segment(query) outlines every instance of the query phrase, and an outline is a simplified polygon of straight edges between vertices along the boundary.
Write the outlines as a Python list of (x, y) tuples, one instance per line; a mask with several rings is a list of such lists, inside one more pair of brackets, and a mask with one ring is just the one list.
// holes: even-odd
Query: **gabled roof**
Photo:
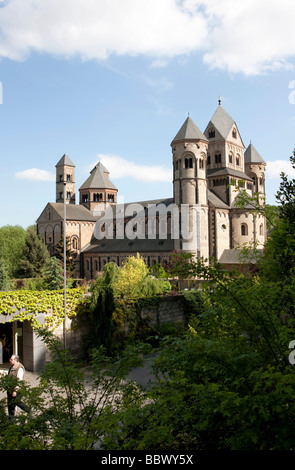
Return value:
[(71, 160), (65, 153), (63, 156), (56, 165), (56, 167), (60, 166), (64, 166), (64, 165), (68, 166), (72, 166), (75, 167), (74, 163)]
[[(97, 218), (93, 216), (89, 210), (82, 205), (66, 204), (66, 219), (72, 221), (81, 221), (96, 222)], [(64, 203), (48, 203), (37, 220), (38, 221), (42, 216), (46, 209), (49, 207), (55, 212), (60, 219), (63, 219), (64, 215)], [(53, 219), (54, 221), (54, 216)]]
[(231, 176), (242, 179), (247, 180), (252, 182), (253, 180), (245, 173), (231, 168), (225, 167), (221, 167), (223, 168), (219, 168), (208, 170), (207, 171), (207, 175), (208, 177), (223, 176)]
[(172, 143), (179, 141), (186, 140), (184, 141), (191, 140), (202, 140), (207, 141), (207, 139), (194, 122), (190, 117), (188, 117), (173, 140)]
[(232, 128), (234, 125), (237, 130), (241, 139), (243, 146), (244, 146), (243, 142), (236, 123), (233, 119), (222, 106), (223, 105), (219, 104), (205, 131), (211, 126), (213, 125), (217, 130), (223, 139), (227, 139)]
[(101, 162), (98, 162), (96, 166), (92, 169), (88, 178), (82, 185), (79, 189), (113, 189), (117, 189), (114, 184), (110, 181), (109, 176), (109, 172), (104, 166)]
[(250, 144), (246, 150), (244, 155), (244, 159), (245, 163), (261, 163), (265, 164), (265, 162), (263, 159), (252, 144), (251, 142)]

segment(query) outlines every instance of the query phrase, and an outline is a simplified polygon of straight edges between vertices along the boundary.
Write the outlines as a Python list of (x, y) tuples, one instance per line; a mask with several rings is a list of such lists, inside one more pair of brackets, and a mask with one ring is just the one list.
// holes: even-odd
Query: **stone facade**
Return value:
[[(192, 119), (188, 117), (171, 143), (173, 172), (173, 198), (132, 203), (121, 205), (117, 204), (117, 189), (112, 182), (108, 171), (100, 162), (94, 167), (88, 178), (79, 189), (80, 196), (79, 204), (75, 204), (75, 166), (65, 154), (56, 166), (56, 203), (48, 203), (37, 221), (38, 232), (43, 236), (51, 254), (55, 253), (55, 247), (63, 233), (65, 222), (66, 234), (70, 239), (76, 263), (76, 276), (87, 279), (93, 279), (100, 273), (106, 263), (112, 261), (120, 265), (129, 256), (134, 256), (138, 253), (145, 259), (148, 265), (159, 263), (165, 267), (173, 250), (191, 251), (197, 258), (209, 259), (211, 256), (219, 260), (226, 258), (228, 267), (236, 257), (235, 251), (246, 244), (255, 242), (256, 246), (263, 248), (266, 236), (266, 222), (262, 216), (254, 216), (248, 208), (241, 209), (235, 204), (238, 193), (243, 189), (250, 197), (259, 191), (261, 203), (265, 201), (265, 162), (251, 143), (246, 150), (236, 123), (223, 108), (220, 101), (203, 134)], [(66, 218), (64, 218), (64, 200), (61, 194), (65, 194)], [(163, 227), (166, 227), (167, 235), (163, 237)], [(156, 208), (154, 214), (149, 211), (152, 206)], [(175, 227), (179, 230), (175, 237)], [(175, 207), (177, 215), (175, 219)]]

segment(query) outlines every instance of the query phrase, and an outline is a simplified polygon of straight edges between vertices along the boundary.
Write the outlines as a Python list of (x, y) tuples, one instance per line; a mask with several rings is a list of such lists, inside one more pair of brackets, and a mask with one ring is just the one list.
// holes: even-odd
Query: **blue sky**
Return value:
[(172, 196), (172, 155), (170, 143), (189, 114), (203, 132), (217, 107), (219, 95), (225, 109), (236, 122), (246, 147), (251, 142), (267, 163), (266, 182), (267, 202), (273, 205), (280, 180), (280, 172), (285, 171), (291, 177), (295, 176), (288, 160), (295, 146), (295, 72), (294, 67), (295, 41), (292, 36), (295, 7), (290, 0), (272, 1), (250, 0), (244, 5), (232, 0), (149, 0), (4, 0), (0, 0), (0, 118), (1, 192), (0, 225), (21, 225), (25, 228), (34, 223), (47, 203), (55, 201), (55, 165), (65, 152), (76, 165), (76, 192), (88, 176), (90, 171), (100, 159), (109, 170), (111, 179), (126, 203)]

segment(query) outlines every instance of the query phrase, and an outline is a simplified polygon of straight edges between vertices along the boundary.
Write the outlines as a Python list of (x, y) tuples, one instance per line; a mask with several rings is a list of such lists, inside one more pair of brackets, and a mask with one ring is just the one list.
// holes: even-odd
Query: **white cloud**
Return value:
[(55, 181), (55, 175), (50, 172), (44, 170), (33, 168), (29, 169), (19, 172), (16, 173), (15, 176), (17, 179), (24, 179), (32, 181)]
[(247, 75), (252, 75), (264, 73), (270, 70), (276, 70), (280, 68), (289, 68), (294, 60), (295, 52), (295, 41), (292, 26), (295, 13), (295, 3), (291, 0), (247, 0), (247, 2), (238, 2), (234, 0), (224, 0), (220, 2), (213, 0), (205, 0), (208, 23), (212, 26), (209, 38), (208, 48), (204, 56), (205, 64), (235, 73), (242, 72)]
[(43, 0), (39, 2), (32, 0), (9, 0), (5, 6), (0, 9), (0, 26), (1, 38), (0, 55), (18, 60), (24, 59), (32, 51), (37, 51), (64, 56), (71, 56), (78, 55), (85, 59), (97, 59), (104, 60), (112, 54), (123, 55), (136, 55), (143, 54), (153, 57), (172, 57), (179, 54), (185, 54), (198, 48), (203, 42), (206, 35), (206, 20), (200, 15), (191, 16), (181, 9), (175, 0), (103, 0)]
[(293, 178), (295, 177), (295, 169), (292, 167), (291, 162), (282, 160), (277, 160), (275, 161), (268, 161), (266, 166), (267, 172), (267, 177), (270, 181), (271, 180), (279, 179), (282, 172), (286, 174), (288, 177)]
[[(156, 165), (140, 165), (133, 162), (128, 161), (119, 156), (113, 155), (103, 155), (98, 155), (99, 160), (106, 168), (110, 174), (110, 179), (132, 178), (138, 181), (147, 182), (156, 182), (171, 183), (172, 179), (172, 172), (171, 168), (166, 168)], [(97, 162), (90, 166), (86, 169), (90, 172), (97, 163)]]
[(201, 53), (206, 64), (210, 67), (224, 69), (231, 73), (258, 74), (273, 70), (291, 67), (295, 57), (295, 37), (293, 31), (293, 25), (295, 14), (295, 3), (291, 0), (248, 0), (244, 2), (232, 0), (54, 0), (6, 0), (0, 9), (0, 57), (5, 57), (15, 60), (24, 60), (34, 51), (65, 57), (77, 56), (85, 60), (95, 59), (105, 60), (112, 55), (146, 56), (151, 59), (151, 68), (162, 67), (172, 58), (186, 56), (194, 52)]

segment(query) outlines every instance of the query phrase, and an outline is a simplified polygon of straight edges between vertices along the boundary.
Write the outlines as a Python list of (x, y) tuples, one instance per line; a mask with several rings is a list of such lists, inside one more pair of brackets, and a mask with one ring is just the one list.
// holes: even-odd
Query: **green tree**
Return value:
[(6, 264), (8, 270), (8, 274), (10, 278), (16, 277), (19, 269), (19, 264), (23, 254), (23, 250), (25, 246), (25, 242), (27, 234), (26, 230), (20, 226), (15, 226), (7, 225), (0, 228), (0, 258), (3, 259)]
[(63, 268), (60, 261), (56, 257), (52, 257), (47, 259), (43, 268), (42, 272), (44, 277), (45, 283), (45, 287), (50, 290), (57, 290), (62, 288), (64, 284), (63, 269)]
[(49, 254), (43, 239), (40, 235), (38, 235), (35, 227), (30, 227), (27, 231), (24, 248), (23, 246), (21, 260), (20, 258), (18, 273), (20, 277), (29, 278), (36, 278), (41, 276), (44, 265), (46, 261), (49, 257)]
[(138, 253), (137, 256), (132, 256), (128, 257), (121, 268), (119, 269), (114, 288), (115, 297), (134, 299), (148, 295), (153, 295), (170, 292), (171, 288), (169, 281), (152, 276), (150, 271), (143, 258), (142, 259)]
[[(103, 348), (99, 348), (93, 351), (89, 361), (90, 368), (83, 370), (80, 363), (75, 360), (52, 333), (43, 329), (39, 329), (37, 334), (47, 346), (50, 352), (51, 360), (40, 372), (40, 382), (34, 387), (29, 387), (25, 382), (22, 386), (22, 394), (25, 401), (29, 402), (32, 410), (29, 420), (26, 414), (19, 413), (15, 418), (15, 422), (11, 424), (6, 415), (6, 400), (0, 401), (0, 450), (92, 450), (98, 447), (103, 440), (103, 436), (116, 426), (123, 406), (127, 406), (130, 401), (134, 402), (137, 398), (135, 394), (130, 392), (131, 383), (128, 379), (128, 374), (131, 368), (139, 366), (142, 362), (142, 357), (131, 347), (120, 353), (120, 357), (110, 358), (105, 355)], [(11, 376), (0, 376), (0, 391), (6, 391), (11, 384)]]
[(6, 264), (3, 259), (0, 259), (0, 290), (6, 290), (9, 288), (10, 282), (9, 284), (9, 279), (8, 270)]
[[(75, 271), (75, 261), (76, 254), (71, 248), (71, 242), (70, 237), (66, 237), (66, 264), (67, 272), (69, 277), (72, 277)], [(60, 240), (56, 245), (55, 250), (56, 251), (55, 256), (63, 262), (64, 262), (64, 239), (62, 236)]]

